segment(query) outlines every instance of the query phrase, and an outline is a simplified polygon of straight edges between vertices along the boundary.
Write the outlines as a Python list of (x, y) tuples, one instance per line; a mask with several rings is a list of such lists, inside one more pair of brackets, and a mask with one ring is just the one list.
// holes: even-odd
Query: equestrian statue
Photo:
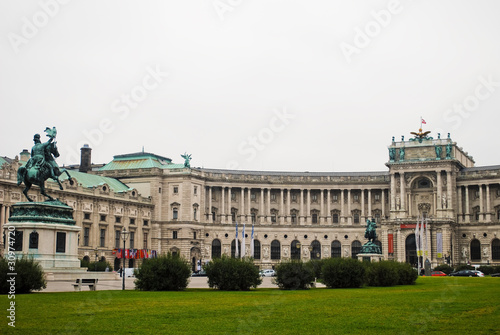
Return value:
[(49, 138), (47, 142), (43, 143), (41, 142), (39, 133), (34, 135), (34, 145), (31, 151), (31, 157), (28, 161), (25, 166), (19, 167), (17, 174), (17, 186), (24, 182), (25, 188), (22, 192), (30, 202), (34, 201), (28, 196), (28, 192), (33, 184), (39, 186), (42, 194), (51, 201), (56, 200), (46, 193), (45, 188), (45, 181), (50, 178), (57, 182), (62, 191), (63, 187), (58, 177), (65, 172), (70, 180), (71, 177), (66, 169), (60, 169), (55, 160), (59, 155), (55, 140), (57, 133), (56, 127), (51, 128), (47, 127), (44, 131)]
[(367, 218), (366, 223), (367, 224), (364, 237), (368, 239), (368, 242), (363, 245), (361, 249), (361, 253), (379, 254), (383, 253), (381, 251), (381, 247), (374, 242), (377, 240), (376, 227), (377, 227), (376, 223), (374, 219), (368, 219)]

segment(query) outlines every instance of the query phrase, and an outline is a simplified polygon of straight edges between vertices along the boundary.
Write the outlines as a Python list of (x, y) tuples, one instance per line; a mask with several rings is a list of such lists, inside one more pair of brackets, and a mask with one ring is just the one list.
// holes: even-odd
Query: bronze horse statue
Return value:
[(373, 242), (377, 239), (376, 228), (376, 222), (373, 220), (367, 219), (366, 221), (367, 225), (364, 237), (368, 239), (369, 241)]
[[(50, 178), (54, 180), (58, 183), (60, 189), (63, 190), (63, 187), (58, 177), (65, 172), (70, 180), (72, 178), (66, 169), (60, 169), (53, 157), (59, 157), (59, 153), (55, 142), (51, 142), (47, 147), (45, 151), (45, 162), (38, 167), (34, 166), (28, 167), (22, 166), (17, 170), (17, 183), (18, 187), (23, 181), (26, 187), (23, 191), (23, 193), (30, 202), (34, 201), (28, 196), (28, 192), (33, 184), (39, 186), (42, 194), (50, 200), (55, 201), (52, 197), (45, 192), (45, 181)], [(29, 166), (29, 164), (25, 165)]]

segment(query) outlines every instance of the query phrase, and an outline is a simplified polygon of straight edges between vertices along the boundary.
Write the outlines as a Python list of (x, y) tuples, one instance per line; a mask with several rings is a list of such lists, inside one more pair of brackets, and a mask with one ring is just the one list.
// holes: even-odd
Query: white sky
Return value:
[[(108, 1), (49, 0), (35, 1), (0, 0), (0, 105), (2, 124), (0, 155), (13, 157), (33, 145), (33, 135), (53, 126), (58, 128), (59, 164), (79, 164), (79, 149), (85, 142), (91, 146), (93, 163), (107, 163), (115, 155), (145, 150), (183, 162), (180, 153), (192, 153), (191, 165), (209, 168), (237, 168), (247, 170), (324, 171), (384, 171), (392, 136), (410, 138), (409, 132), (419, 130), (421, 115), (426, 121), (425, 129), (450, 137), (474, 157), (477, 166), (500, 164), (497, 154), (500, 98), (500, 1), (368, 1), (298, 0)], [(154, 71), (160, 72), (156, 82), (149, 74)], [(283, 121), (275, 113), (292, 115)], [(358, 32), (368, 30), (369, 36), (363, 36)], [(122, 98), (129, 97), (129, 108)]]

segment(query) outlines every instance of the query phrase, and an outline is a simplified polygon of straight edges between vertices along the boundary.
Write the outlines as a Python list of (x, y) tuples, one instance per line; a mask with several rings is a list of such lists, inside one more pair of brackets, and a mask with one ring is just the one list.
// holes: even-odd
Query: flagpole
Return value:
[(238, 246), (238, 224), (236, 220), (236, 227), (235, 244), (235, 258), (238, 258), (239, 257)]

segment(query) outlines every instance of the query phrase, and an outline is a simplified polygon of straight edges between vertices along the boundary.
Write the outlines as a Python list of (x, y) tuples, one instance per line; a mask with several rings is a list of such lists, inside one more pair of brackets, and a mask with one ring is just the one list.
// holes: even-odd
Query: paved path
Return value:
[[(74, 281), (51, 281), (47, 282), (47, 288), (40, 292), (70, 292), (74, 291), (74, 286), (73, 288)], [(121, 278), (118, 280), (105, 280), (99, 281), (97, 286), (97, 290), (122, 290), (122, 280)], [(188, 288), (209, 288), (207, 282), (207, 277), (191, 277)], [(277, 285), (273, 284), (272, 281), (273, 278), (269, 277), (263, 277), (263, 283), (258, 288), (277, 288)], [(132, 290), (136, 287), (134, 283), (135, 279), (130, 277), (125, 279), (125, 288), (128, 290)], [(88, 286), (83, 286), (82, 291), (89, 290)], [(321, 287), (322, 285), (318, 283), (317, 287)]]

